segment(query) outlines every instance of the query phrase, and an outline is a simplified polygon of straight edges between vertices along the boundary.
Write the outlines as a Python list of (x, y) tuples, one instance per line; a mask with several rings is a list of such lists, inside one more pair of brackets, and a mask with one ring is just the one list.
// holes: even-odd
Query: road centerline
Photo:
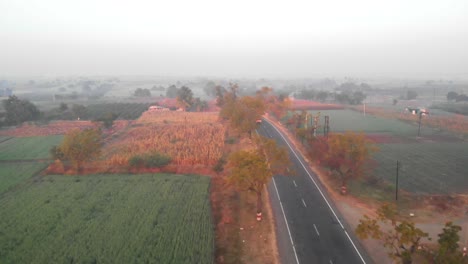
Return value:
[(314, 223), (313, 225), (315, 230), (318, 236), (320, 236), (320, 234), (316, 225)]
[(309, 178), (315, 186), (324, 200), (328, 206), (328, 207), (336, 219), (343, 230), (346, 236), (353, 247), (355, 251), (358, 255), (362, 262), (362, 263), (366, 264), (366, 262), (354, 243), (347, 231), (346, 231), (344, 227), (334, 210), (322, 191), (316, 182), (312, 177), (308, 170), (301, 160), (296, 152), (292, 147), (291, 145), (282, 133), (273, 125), (267, 120), (265, 121), (278, 133), (294, 155), (301, 166), (309, 177)]

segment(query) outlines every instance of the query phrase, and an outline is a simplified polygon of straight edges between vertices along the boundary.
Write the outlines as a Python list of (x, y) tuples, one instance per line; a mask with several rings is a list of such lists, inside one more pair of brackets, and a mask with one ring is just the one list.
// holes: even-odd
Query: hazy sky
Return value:
[(309, 0), (305, 1), (243, 0), (230, 1), (214, 0), (168, 0), (164, 1), (116, 0), (0, 0), (0, 76), (11, 75), (112, 75), (116, 74), (171, 75), (275, 77), (378, 76), (431, 76), (435, 77), (468, 75), (468, 0)]

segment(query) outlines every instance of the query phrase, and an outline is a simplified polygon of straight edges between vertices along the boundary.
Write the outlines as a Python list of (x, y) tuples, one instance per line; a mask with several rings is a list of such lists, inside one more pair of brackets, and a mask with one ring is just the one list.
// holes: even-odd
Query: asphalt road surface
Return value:
[(285, 146), (289, 151), (292, 166), (288, 169), (295, 172), (296, 176), (275, 176), (268, 186), (276, 223), (278, 246), (281, 262), (285, 264), (321, 263), (332, 264), (343, 263), (347, 264), (360, 263), (373, 263), (356, 239), (348, 226), (344, 221), (327, 195), (314, 173), (306, 168), (303, 158), (290, 142), (273, 126), (265, 120), (258, 125), (257, 133), (268, 138), (275, 139), (280, 146)]

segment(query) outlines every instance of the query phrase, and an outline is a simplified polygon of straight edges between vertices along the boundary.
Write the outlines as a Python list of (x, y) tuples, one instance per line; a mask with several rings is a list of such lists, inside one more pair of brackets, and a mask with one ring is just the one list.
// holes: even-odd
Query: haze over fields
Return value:
[(347, 1), (343, 0), (323, 1), (234, 1), (226, 2), (210, 0), (192, 1), (118, 1), (2, 0), (0, 4), (0, 40), (0, 78), (19, 75), (131, 75), (249, 77), (278, 77), (282, 78), (355, 76), (362, 77), (468, 78), (468, 2), (464, 0), (449, 0), (381, 1), (367, 0)]

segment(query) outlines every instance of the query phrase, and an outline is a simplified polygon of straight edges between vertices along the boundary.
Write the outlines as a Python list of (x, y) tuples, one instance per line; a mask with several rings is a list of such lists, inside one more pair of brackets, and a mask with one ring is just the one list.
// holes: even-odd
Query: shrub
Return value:
[(131, 168), (132, 167), (137, 167), (156, 168), (160, 168), (165, 166), (169, 164), (172, 160), (169, 156), (155, 152), (153, 153), (142, 155), (136, 155), (131, 157), (128, 162)]
[(168, 156), (156, 152), (145, 156), (144, 160), (145, 166), (150, 168), (155, 167), (159, 168), (163, 167), (167, 165), (171, 162), (171, 158)]

